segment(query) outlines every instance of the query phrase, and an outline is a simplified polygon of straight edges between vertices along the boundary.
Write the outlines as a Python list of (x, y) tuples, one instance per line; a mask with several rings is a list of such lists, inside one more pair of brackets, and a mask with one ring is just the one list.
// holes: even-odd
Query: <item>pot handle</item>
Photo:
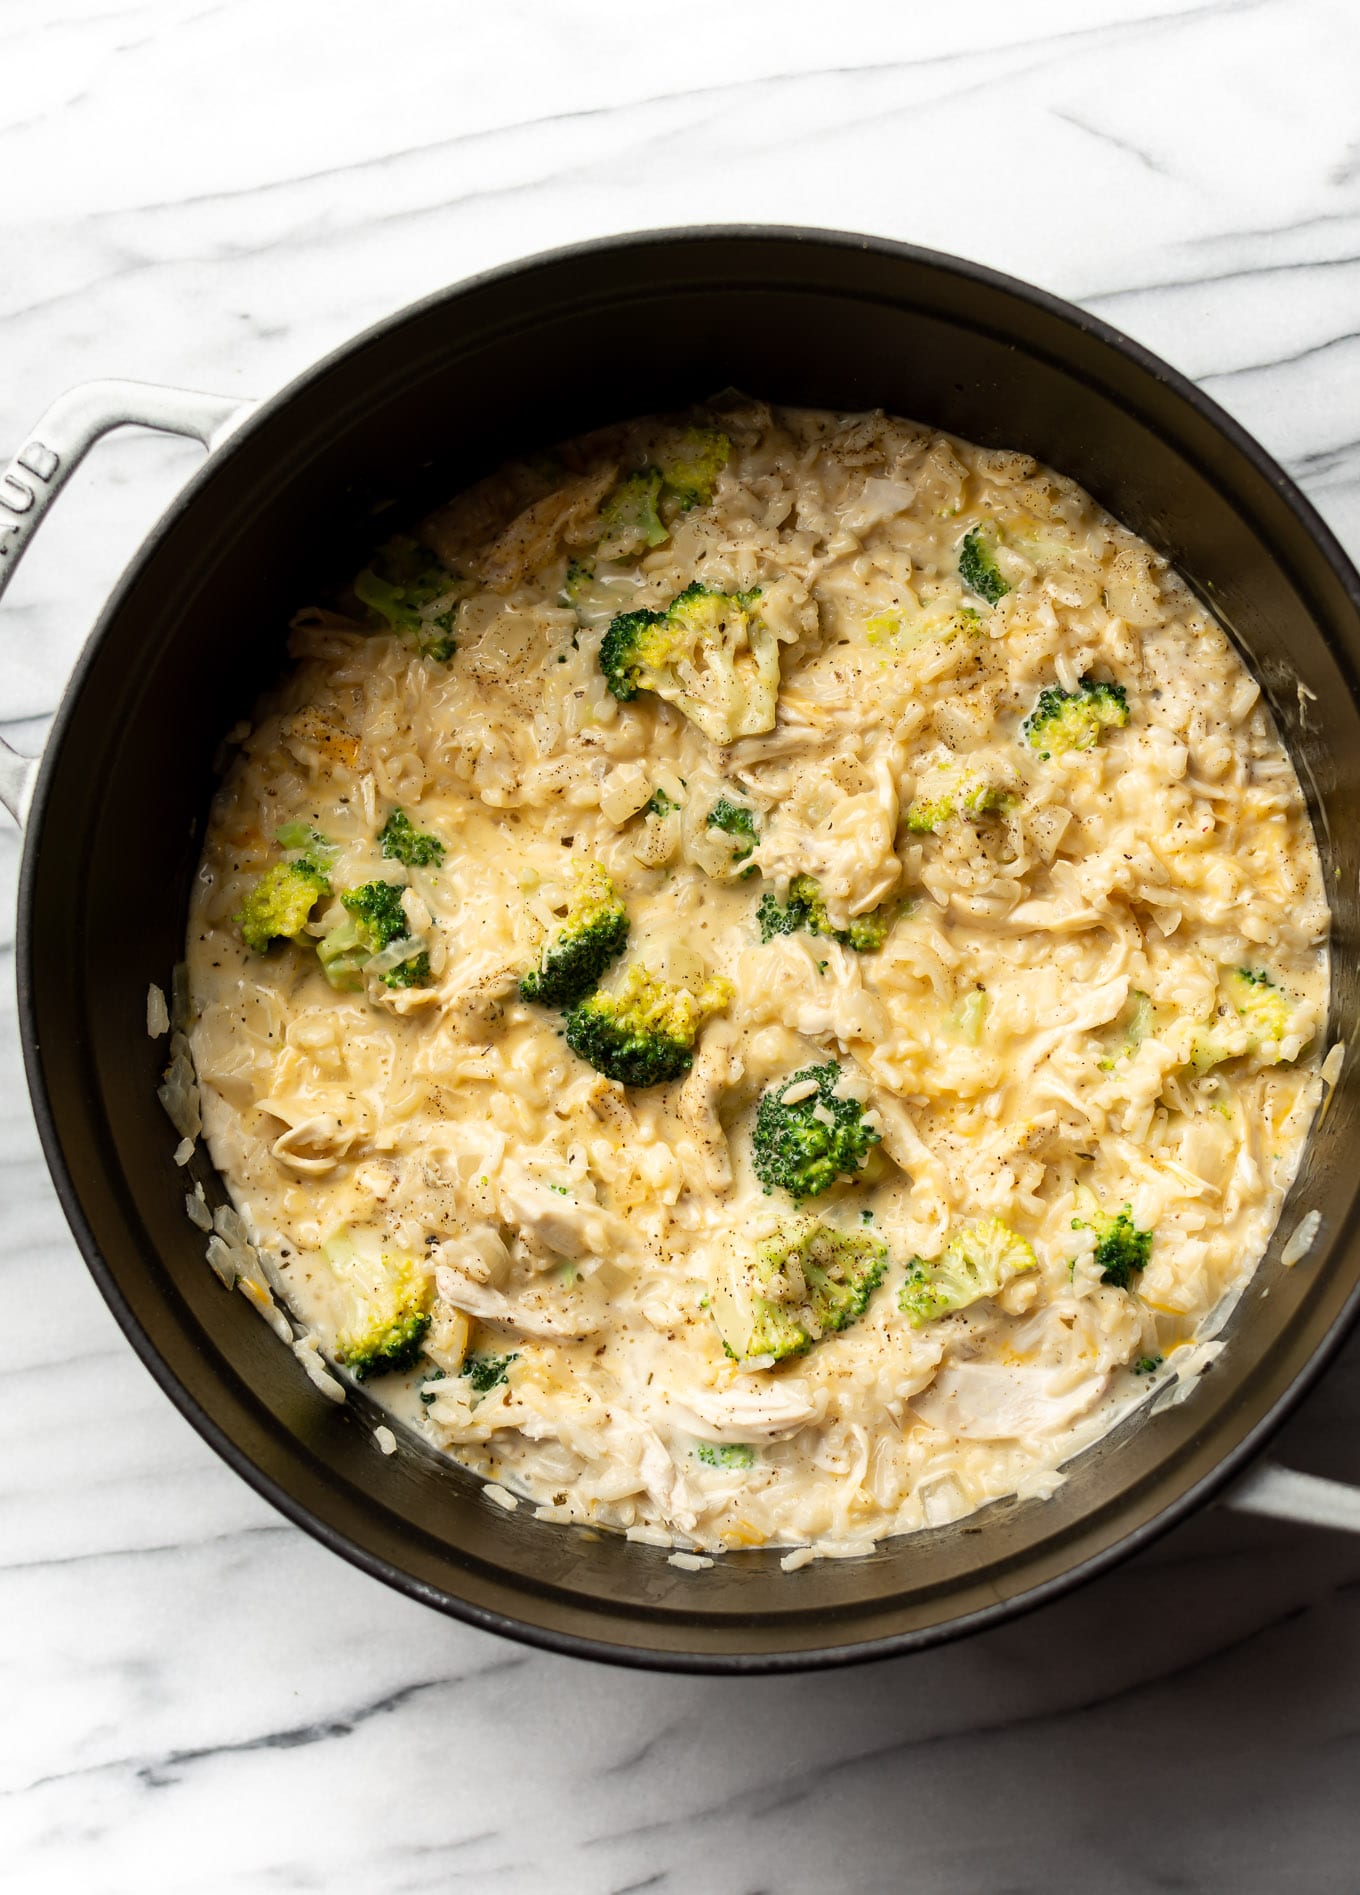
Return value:
[(1360, 1533), (1360, 1487), (1306, 1473), (1268, 1461), (1259, 1464), (1225, 1496), (1222, 1504), (1232, 1510), (1267, 1516), (1301, 1524)]
[[(212, 451), (255, 409), (255, 401), (111, 378), (88, 382), (68, 390), (51, 405), (0, 478), (0, 591), (2, 595), (26, 547), (67, 480), (96, 440), (117, 427), (135, 425), (194, 438)], [(22, 756), (0, 738), (0, 802), (23, 827), (41, 760)]]

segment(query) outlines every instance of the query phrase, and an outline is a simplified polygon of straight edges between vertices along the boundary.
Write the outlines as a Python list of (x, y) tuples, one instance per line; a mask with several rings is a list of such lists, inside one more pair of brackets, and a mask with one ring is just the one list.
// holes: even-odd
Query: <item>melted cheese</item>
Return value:
[[(1003, 1494), (1051, 1492), (1057, 1468), (1148, 1387), (1130, 1365), (1199, 1343), (1262, 1256), (1321, 1092), (1315, 1056), (1328, 999), (1327, 912), (1317, 851), (1297, 780), (1254, 681), (1224, 633), (1162, 561), (1069, 482), (1020, 455), (987, 451), (890, 419), (754, 407), (725, 418), (734, 446), (711, 503), (678, 515), (664, 544), (599, 576), (578, 614), (560, 603), (564, 574), (618, 468), (647, 458), (655, 423), (584, 445), (557, 502), (514, 471), (430, 523), (429, 539), (476, 582), (458, 609), (456, 657), (444, 665), (334, 612), (299, 616), (289, 676), (260, 708), (215, 801), (188, 931), (193, 1045), (211, 1153), (296, 1320), (333, 1357), (345, 1309), (322, 1244), (335, 1230), (424, 1274), (435, 1315), (425, 1366), (373, 1388), (412, 1427), (544, 1512), (706, 1548), (811, 1543), (831, 1553), (963, 1514)], [(809, 1207), (832, 1224), (881, 1237), (891, 1266), (860, 1321), (785, 1365), (745, 1372), (726, 1358), (710, 1311), (710, 1283), (778, 1211), (751, 1171), (751, 1117), (765, 1085), (831, 1055), (876, 1112), (883, 1143), (868, 1168)], [(566, 1047), (558, 1015), (520, 1000), (516, 982), (558, 922), (578, 865), (604, 865), (631, 913), (630, 954), (672, 980), (723, 974), (734, 990), (682, 1083), (635, 1091), (605, 1080)], [(722, 748), (654, 694), (619, 703), (597, 665), (601, 633), (615, 610), (664, 606), (696, 577), (732, 592), (756, 589), (782, 668), (777, 728)], [(335, 889), (395, 874), (430, 942), (430, 986), (335, 993), (307, 947), (247, 953), (231, 920), (289, 821), (315, 826), (336, 844)], [(995, 1297), (914, 1330), (896, 1304), (904, 1267), (968, 1219), (1002, 1217), (1033, 1245), (1039, 1267)], [(1272, 1052), (1196, 1072), (1187, 1037), (1214, 1018), (1226, 969), (1260, 967), (1291, 996), (1290, 1036)], [(1021, 730), (1040, 692), (1096, 673), (1126, 688), (1131, 719), (1090, 748), (1042, 757)], [(824, 935), (759, 936), (756, 903), (803, 873), (818, 877), (832, 928), (887, 903), (894, 920), (881, 950), (859, 954)], [(1149, 1264), (1129, 1293), (1101, 1281), (1081, 1214), (1091, 1198), (1155, 1232)], [(400, 871), (375, 840), (394, 805), (446, 844), (443, 866)], [(909, 812), (959, 773), (994, 787), (997, 807), (921, 829)], [(959, 579), (959, 544), (974, 526), (997, 536), (1006, 593), (990, 608)], [(707, 818), (720, 795), (753, 810), (760, 844), (746, 861)], [(469, 1341), (517, 1360), (489, 1393), (456, 1371)], [(1134, 995), (1147, 995), (1146, 1031), (1135, 1046), (1126, 1030)]]

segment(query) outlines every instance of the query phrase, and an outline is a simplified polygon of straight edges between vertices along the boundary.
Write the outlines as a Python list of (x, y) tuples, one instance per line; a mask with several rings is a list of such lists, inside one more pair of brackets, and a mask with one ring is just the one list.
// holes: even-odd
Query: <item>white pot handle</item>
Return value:
[(1231, 1510), (1277, 1518), (1300, 1524), (1360, 1533), (1360, 1487), (1301, 1472), (1267, 1461), (1258, 1463), (1222, 1501)]
[[(212, 451), (255, 409), (255, 401), (122, 380), (101, 380), (81, 384), (60, 396), (49, 408), (0, 478), (0, 592), (1, 596), (26, 547), (67, 480), (96, 440), (117, 427), (134, 425), (191, 437)], [(40, 759), (21, 756), (0, 738), (0, 803), (24, 826)]]

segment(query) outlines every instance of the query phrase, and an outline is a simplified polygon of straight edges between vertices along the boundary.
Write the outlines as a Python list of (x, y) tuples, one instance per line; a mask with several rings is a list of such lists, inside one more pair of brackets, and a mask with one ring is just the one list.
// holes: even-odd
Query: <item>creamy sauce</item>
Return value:
[[(1316, 1111), (1328, 991), (1327, 912), (1317, 851), (1295, 774), (1253, 680), (1227, 638), (1162, 561), (1069, 482), (1016, 453), (988, 452), (891, 418), (766, 410), (757, 403), (720, 418), (732, 448), (708, 500), (669, 515), (665, 540), (639, 557), (598, 561), (599, 507), (620, 471), (663, 460), (675, 431), (647, 422), (565, 449), (560, 467), (513, 472), (434, 517), (422, 535), (464, 578), (448, 663), (364, 622), (362, 608), (299, 615), (289, 676), (259, 710), (217, 797), (188, 931), (192, 1046), (209, 1146), (281, 1300), (331, 1359), (355, 1309), (346, 1257), (409, 1271), (433, 1317), (418, 1367), (368, 1385), (406, 1424), (543, 1512), (707, 1550), (775, 1543), (842, 1552), (1015, 1494), (1051, 1492), (1061, 1463), (1194, 1353), (1261, 1258)], [(867, 1163), (800, 1211), (886, 1246), (887, 1270), (859, 1319), (791, 1360), (751, 1368), (725, 1355), (713, 1308), (764, 1234), (796, 1211), (754, 1175), (751, 1124), (763, 1090), (830, 1057), (880, 1135)], [(672, 1085), (622, 1087), (569, 1050), (558, 1012), (518, 997), (586, 864), (606, 869), (632, 922), (627, 956), (672, 982), (731, 981), (731, 999), (700, 1031), (690, 1075)], [(749, 594), (780, 665), (776, 728), (723, 745), (658, 695), (611, 696), (597, 654), (614, 613), (667, 604), (692, 581)], [(429, 984), (335, 992), (309, 944), (249, 953), (232, 921), (292, 822), (323, 833), (335, 892), (382, 878), (403, 884), (405, 923), (429, 953)], [(937, 1257), (953, 1232), (995, 1217), (1032, 1246), (1035, 1265), (971, 1305), (914, 1328), (898, 1302), (908, 1265)], [(1024, 729), (1040, 693), (1095, 677), (1123, 688), (1129, 717), (1086, 747), (1045, 755)], [(760, 934), (757, 905), (803, 875), (818, 879), (831, 933)], [(1127, 1290), (1102, 1279), (1098, 1218), (1125, 1207), (1152, 1247)], [(395, 806), (445, 845), (442, 865), (404, 868), (375, 840)], [(1280, 996), (1267, 1037), (1244, 1030), (1231, 982), (1245, 966)], [(960, 577), (960, 548), (977, 528), (1007, 589), (991, 604)], [(752, 812), (755, 852), (707, 820), (721, 797)], [(834, 937), (871, 912), (888, 923), (882, 947), (859, 953)], [(515, 1358), (490, 1388), (462, 1372), (467, 1351)], [(571, 558), (596, 566), (573, 607), (562, 603)], [(345, 918), (334, 898), (317, 904), (309, 942)], [(921, 826), (952, 795), (959, 813)]]

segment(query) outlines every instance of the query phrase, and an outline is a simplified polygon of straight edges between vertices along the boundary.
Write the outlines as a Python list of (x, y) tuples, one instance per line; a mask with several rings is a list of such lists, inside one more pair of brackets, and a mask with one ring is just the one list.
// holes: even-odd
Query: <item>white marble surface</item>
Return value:
[[(1196, 1520), (1137, 1563), (1013, 1628), (920, 1658), (850, 1673), (747, 1684), (628, 1675), (532, 1653), (431, 1616), (349, 1569), (280, 1520), (201, 1445), (126, 1348), (85, 1274), (50, 1190), (28, 1114), (8, 990), (0, 1014), (0, 1300), (10, 1341), (0, 1391), (0, 1836), (7, 1886), (55, 1891), (609, 1891), (1330, 1890), (1354, 1887), (1360, 1726), (1360, 1542), (1218, 1513)], [(1359, 553), (1360, 17), (1341, 0), (1098, 0), (945, 6), (708, 0), (649, 10), (630, 0), (388, 0), (378, 9), (318, 0), (7, 0), (0, 15), (0, 447), (9, 452), (48, 397), (86, 375), (114, 373), (260, 395), (372, 319), (460, 274), (563, 240), (644, 225), (747, 218), (857, 227), (971, 253), (1099, 310), (1196, 376), (1266, 440)], [(35, 745), (100, 598), (195, 458), (182, 443), (112, 440), (75, 482), (0, 611), (0, 728)], [(1360, 1479), (1355, 1346), (1283, 1438), (1284, 1459)], [(17, 845), (0, 834), (7, 958)]]

